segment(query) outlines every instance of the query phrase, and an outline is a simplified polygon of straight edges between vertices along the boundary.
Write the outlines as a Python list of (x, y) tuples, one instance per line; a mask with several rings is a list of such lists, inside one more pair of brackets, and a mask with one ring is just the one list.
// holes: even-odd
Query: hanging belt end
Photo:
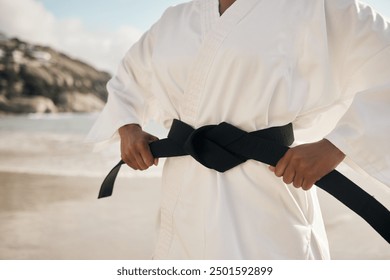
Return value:
[(111, 196), (113, 191), (114, 184), (120, 168), (124, 162), (121, 160), (109, 173), (104, 180), (102, 184), (99, 192), (98, 199), (99, 199)]

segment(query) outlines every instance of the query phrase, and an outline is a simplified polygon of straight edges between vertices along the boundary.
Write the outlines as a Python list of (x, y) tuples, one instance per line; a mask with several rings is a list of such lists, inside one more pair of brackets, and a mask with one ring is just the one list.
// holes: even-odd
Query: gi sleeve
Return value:
[(342, 62), (339, 66), (337, 75), (340, 79), (340, 87), (345, 99), (352, 99), (351, 105), (334, 129), (326, 138), (346, 154), (348, 158), (369, 174), (390, 187), (390, 27), (387, 21), (370, 7), (357, 1), (341, 0), (328, 0), (328, 7), (329, 18), (333, 18), (332, 8), (337, 10), (335, 14), (340, 13), (330, 25), (330, 30), (333, 34), (329, 41), (334, 47), (334, 54), (337, 60)]
[(89, 133), (86, 140), (88, 142), (100, 142), (109, 140), (118, 135), (117, 131), (121, 126), (132, 123), (142, 124), (145, 120), (149, 105), (153, 102), (153, 96), (150, 90), (151, 78), (152, 74), (151, 59), (153, 51), (154, 36), (157, 26), (157, 22), (152, 28), (143, 35), (128, 51), (125, 55), (118, 68), (116, 73), (107, 84), (108, 96), (107, 103)]

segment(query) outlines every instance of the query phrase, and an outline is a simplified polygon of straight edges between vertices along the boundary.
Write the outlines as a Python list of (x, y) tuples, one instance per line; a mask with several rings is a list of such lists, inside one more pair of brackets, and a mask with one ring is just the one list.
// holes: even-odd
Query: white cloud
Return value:
[(85, 26), (81, 20), (77, 19), (73, 19), (59, 20), (51, 13), (39, 2), (35, 0), (0, 0), (0, 31), (9, 36), (14, 36), (32, 43), (36, 43), (51, 46), (73, 57), (84, 61), (100, 69), (109, 71), (114, 73), (117, 66), (121, 58), (129, 47), (139, 38), (142, 32), (134, 27), (128, 26), (124, 26), (115, 31), (101, 30), (93, 30)]

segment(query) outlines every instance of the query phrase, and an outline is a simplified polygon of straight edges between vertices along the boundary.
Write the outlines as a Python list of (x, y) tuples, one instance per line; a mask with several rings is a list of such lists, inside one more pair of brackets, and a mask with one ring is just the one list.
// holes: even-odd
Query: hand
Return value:
[(143, 131), (141, 127), (137, 124), (129, 124), (118, 129), (121, 140), (121, 155), (122, 159), (127, 165), (136, 170), (145, 170), (154, 164), (154, 165), (158, 165), (158, 159), (154, 159), (149, 147), (149, 143), (158, 140), (158, 138)]
[(276, 176), (283, 177), (283, 181), (287, 184), (293, 183), (294, 187), (309, 190), (313, 185), (316, 182), (336, 168), (345, 158), (345, 154), (340, 151), (337, 147), (327, 140), (325, 139), (314, 143), (301, 145), (291, 148), (279, 161), (275, 167), (270, 167), (270, 170), (274, 172)]

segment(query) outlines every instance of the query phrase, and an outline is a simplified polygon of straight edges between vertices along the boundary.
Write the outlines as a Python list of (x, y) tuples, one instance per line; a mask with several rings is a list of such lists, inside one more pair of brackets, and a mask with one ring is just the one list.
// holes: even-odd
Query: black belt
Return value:
[[(242, 130), (225, 122), (218, 125), (208, 125), (195, 130), (187, 124), (178, 120), (174, 120), (167, 138), (150, 143), (151, 152), (155, 158), (181, 156), (190, 155), (204, 166), (220, 172), (224, 172), (250, 159), (262, 162), (274, 167), (287, 151), (294, 140), (292, 124), (279, 127), (274, 127), (249, 133)], [(332, 195), (364, 219), (390, 244), (390, 213), (388, 209), (354, 183), (337, 171), (334, 170), (315, 183), (319, 187)], [(98, 198), (104, 198), (112, 195), (114, 183), (121, 166), (124, 162), (120, 161), (110, 172), (102, 183)]]

